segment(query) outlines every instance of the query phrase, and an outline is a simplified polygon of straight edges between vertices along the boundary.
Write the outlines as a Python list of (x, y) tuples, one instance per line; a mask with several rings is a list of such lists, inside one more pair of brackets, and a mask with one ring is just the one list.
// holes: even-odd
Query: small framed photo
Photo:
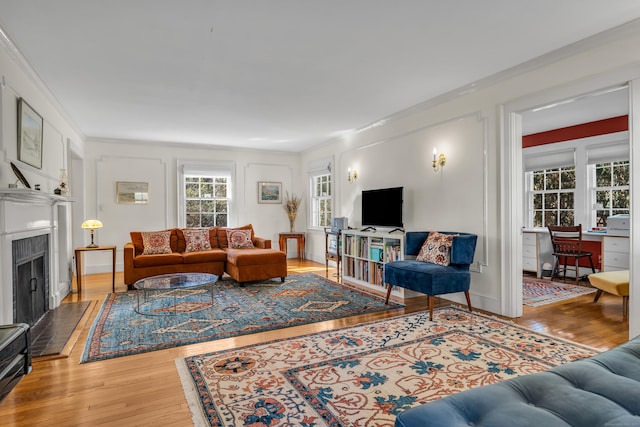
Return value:
[(270, 182), (258, 181), (258, 203), (282, 204), (282, 182)]
[(43, 118), (22, 98), (18, 98), (18, 160), (39, 169), (42, 169), (43, 122)]
[(117, 182), (116, 186), (117, 204), (149, 204), (148, 182)]

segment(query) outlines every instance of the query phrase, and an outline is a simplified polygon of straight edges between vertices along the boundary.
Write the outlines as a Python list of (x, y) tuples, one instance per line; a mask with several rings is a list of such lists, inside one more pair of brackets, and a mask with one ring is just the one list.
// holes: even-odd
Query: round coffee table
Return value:
[[(134, 288), (142, 292), (137, 292), (137, 304), (136, 313), (144, 315), (177, 315), (177, 297), (181, 290), (203, 287), (214, 283), (218, 280), (218, 276), (213, 274), (203, 273), (175, 273), (148, 277), (139, 280), (134, 283)], [(169, 311), (165, 312), (150, 312), (141, 310), (140, 296), (143, 295), (144, 299), (143, 305), (148, 301), (148, 292), (157, 292), (170, 292), (173, 297), (173, 312)], [(214, 287), (211, 285), (211, 302), (214, 303)]]

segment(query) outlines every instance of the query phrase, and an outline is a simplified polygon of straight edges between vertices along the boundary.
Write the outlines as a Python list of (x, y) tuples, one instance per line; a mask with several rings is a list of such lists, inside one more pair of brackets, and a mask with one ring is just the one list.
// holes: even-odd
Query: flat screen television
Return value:
[(362, 190), (362, 225), (366, 227), (390, 227), (403, 228), (403, 187), (395, 187), (393, 188), (366, 190)]

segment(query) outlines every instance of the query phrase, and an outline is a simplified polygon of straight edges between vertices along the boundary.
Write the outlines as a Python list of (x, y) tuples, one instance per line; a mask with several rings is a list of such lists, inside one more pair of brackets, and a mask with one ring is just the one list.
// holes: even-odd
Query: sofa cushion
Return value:
[(227, 229), (227, 233), (228, 247), (234, 249), (245, 249), (254, 247), (252, 240), (252, 230), (245, 230)]
[(442, 234), (432, 230), (424, 243), (416, 259), (418, 261), (428, 262), (444, 266), (450, 265), (450, 253), (454, 235), (450, 234)]
[(176, 234), (177, 238), (177, 244), (175, 252), (186, 252), (186, 243), (184, 233), (185, 230), (193, 230), (191, 229), (201, 230), (206, 229), (209, 233), (209, 243), (211, 248), (219, 248), (217, 236), (217, 227), (212, 227), (210, 228), (193, 228), (175, 229)]
[[(228, 247), (227, 232), (228, 228), (219, 227), (217, 230), (217, 235), (218, 247), (224, 249)], [(255, 236), (253, 229), (252, 224), (247, 224), (247, 225), (239, 227), (233, 229), (247, 230), (251, 230), (251, 234), (252, 242)]]
[[(131, 241), (134, 245), (135, 249), (135, 255), (141, 255), (144, 250), (144, 245), (142, 236), (142, 232), (136, 231), (132, 231), (134, 232), (130, 232)], [(170, 241), (170, 245), (173, 252), (179, 252), (177, 246), (177, 234), (175, 229), (165, 230), (171, 232)]]
[(170, 230), (164, 230), (166, 231), (141, 232), (143, 244), (143, 255), (160, 254), (169, 254), (173, 252), (170, 244), (171, 232)]
[(185, 252), (183, 255), (185, 265), (186, 264), (191, 264), (211, 262), (225, 262), (227, 257), (226, 252), (218, 248), (213, 249), (195, 252)]
[(286, 263), (286, 256), (283, 252), (272, 249), (262, 249), (258, 248), (244, 249), (236, 249), (228, 248), (226, 250), (227, 258), (227, 262), (235, 265), (239, 267), (244, 266)]
[(208, 229), (197, 229), (183, 229), (181, 230), (185, 240), (185, 252), (195, 252), (211, 250), (210, 238)]
[(182, 264), (184, 261), (183, 255), (174, 251), (173, 253), (163, 254), (145, 255), (141, 255), (137, 256), (133, 259), (133, 263), (134, 267), (138, 268), (143, 267), (153, 267), (167, 265)]

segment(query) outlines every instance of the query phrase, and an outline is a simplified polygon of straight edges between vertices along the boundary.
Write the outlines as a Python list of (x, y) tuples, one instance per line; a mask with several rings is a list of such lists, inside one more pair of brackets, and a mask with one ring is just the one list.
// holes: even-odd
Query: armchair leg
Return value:
[(389, 283), (387, 285), (388, 287), (386, 296), (385, 305), (388, 305), (393, 285)]
[(472, 307), (470, 297), (469, 291), (464, 291), (468, 306), (470, 312), (472, 312)]
[(429, 295), (429, 320), (432, 321), (433, 319), (433, 312), (434, 306), (435, 296), (431, 295)]

